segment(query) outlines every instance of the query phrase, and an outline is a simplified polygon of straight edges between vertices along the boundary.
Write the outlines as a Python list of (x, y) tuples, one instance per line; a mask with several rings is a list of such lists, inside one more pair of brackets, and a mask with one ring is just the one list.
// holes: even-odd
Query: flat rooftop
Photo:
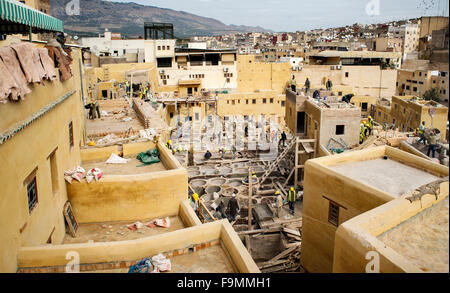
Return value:
[[(179, 216), (170, 216), (170, 227), (165, 228), (163, 227), (158, 227), (150, 228), (146, 226), (135, 231), (130, 230), (127, 226), (136, 222), (127, 221), (115, 222), (87, 223), (79, 224), (78, 230), (75, 238), (66, 233), (62, 244), (88, 243), (89, 241), (100, 242), (108, 242), (130, 240), (134, 240), (146, 237), (153, 236), (178, 230), (186, 228)], [(155, 219), (147, 219), (139, 221), (144, 224), (147, 223)]]
[[(100, 112), (104, 111), (108, 112), (108, 116), (101, 115), (101, 117), (93, 120), (89, 119), (86, 120), (86, 132), (88, 137), (101, 137), (112, 133), (118, 136), (123, 135), (131, 128), (134, 133), (138, 133), (139, 131), (144, 129), (144, 127), (136, 115), (135, 111), (129, 107), (128, 102), (124, 99), (114, 99), (112, 100), (99, 100), (99, 108)], [(132, 121), (123, 121), (123, 119), (129, 117)], [(129, 115), (125, 114), (128, 110)]]
[(162, 162), (163, 161), (149, 165), (144, 165), (136, 158), (137, 156), (127, 157), (125, 158), (129, 160), (127, 164), (110, 164), (106, 163), (107, 159), (91, 161), (86, 161), (82, 162), (82, 167), (87, 171), (93, 168), (99, 168), (103, 171), (104, 175), (122, 175), (139, 174), (143, 174), (168, 170)]
[(330, 166), (331, 169), (341, 174), (390, 194), (394, 196), (399, 197), (420, 187), (439, 179), (439, 177), (416, 168), (412, 167), (391, 159), (385, 160), (381, 158), (378, 159), (346, 163), (333, 166)]
[[(212, 246), (204, 248), (188, 254), (179, 255), (168, 258), (170, 259), (172, 268), (170, 273), (237, 273), (232, 263), (223, 248), (219, 245), (212, 245)], [(86, 273), (127, 273), (130, 268), (122, 268), (120, 269), (88, 271)]]
[(425, 272), (432, 272), (449, 273), (449, 197), (435, 205), (425, 210), (394, 228), (378, 236), (378, 239), (416, 265)]

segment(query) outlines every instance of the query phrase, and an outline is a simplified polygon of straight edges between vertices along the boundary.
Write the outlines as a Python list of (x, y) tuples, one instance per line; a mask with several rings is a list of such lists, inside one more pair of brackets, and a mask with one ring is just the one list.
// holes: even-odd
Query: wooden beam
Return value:
[(280, 228), (270, 228), (268, 229), (261, 229), (246, 231), (241, 231), (236, 234), (240, 235), (249, 235), (261, 233), (273, 233), (280, 232)]
[(252, 184), (253, 180), (251, 168), (249, 168), (249, 175), (248, 179), (249, 183), (249, 190), (248, 195), (249, 193), (248, 200), (248, 230), (250, 231), (252, 228)]
[(283, 228), (283, 232), (285, 232), (291, 234), (292, 234), (299, 237), (301, 236), (299, 231), (297, 230), (287, 228)]
[(285, 250), (271, 259), (270, 261), (269, 259), (269, 262), (273, 262), (278, 260), (284, 257), (285, 257), (296, 250), (298, 247), (299, 246), (295, 246), (291, 247)]

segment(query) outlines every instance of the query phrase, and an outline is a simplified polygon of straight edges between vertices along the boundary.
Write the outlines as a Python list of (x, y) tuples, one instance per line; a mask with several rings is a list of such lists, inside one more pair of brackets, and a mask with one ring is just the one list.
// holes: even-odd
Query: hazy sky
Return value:
[[(201, 16), (214, 18), (226, 24), (230, 24), (254, 26), (259, 26), (279, 32), (284, 31), (292, 31), (343, 26), (358, 23), (366, 24), (424, 16), (437, 15), (443, 15), (448, 16), (448, 0), (111, 0), (117, 2), (131, 2), (188, 12)], [(370, 3), (375, 3), (379, 1), (379, 15), (367, 15), (366, 6)]]

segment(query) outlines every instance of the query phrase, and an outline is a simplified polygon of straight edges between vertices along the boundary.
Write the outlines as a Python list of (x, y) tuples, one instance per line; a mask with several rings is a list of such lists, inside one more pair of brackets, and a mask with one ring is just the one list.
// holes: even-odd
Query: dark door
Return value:
[(301, 133), (304, 134), (305, 132), (305, 112), (297, 112), (297, 133)]

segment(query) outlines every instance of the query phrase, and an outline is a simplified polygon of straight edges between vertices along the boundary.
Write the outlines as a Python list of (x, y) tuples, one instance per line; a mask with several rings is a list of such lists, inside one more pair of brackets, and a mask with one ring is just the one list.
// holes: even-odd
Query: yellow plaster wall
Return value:
[(395, 251), (378, 239), (376, 237), (397, 226), (448, 197), (449, 193), (449, 186), (448, 181), (440, 184), (440, 191), (436, 200), (436, 195), (432, 194), (425, 194), (420, 201), (411, 202), (404, 197), (410, 197), (411, 193), (358, 216), (347, 222), (341, 225), (336, 233), (335, 247), (334, 251), (333, 272), (338, 273), (362, 273), (366, 272), (366, 267), (370, 259), (366, 259), (366, 254), (371, 251), (377, 252), (380, 257), (380, 266), (379, 268), (381, 273), (423, 273), (424, 271), (405, 258), (397, 251)]
[[(73, 95), (22, 130), (6, 142), (0, 145), (0, 159), (2, 166), (0, 173), (0, 182), (2, 186), (0, 201), (0, 262), (0, 272), (15, 272), (17, 268), (17, 251), (20, 246), (45, 244), (54, 229), (51, 239), (52, 243), (61, 243), (65, 233), (63, 214), (62, 210), (67, 198), (63, 175), (64, 171), (80, 164), (80, 146), (84, 141), (84, 112), (81, 97), (79, 63), (81, 56), (80, 50), (73, 49), (72, 54), (73, 60), (71, 67), (74, 77), (64, 82), (60, 82), (59, 78), (53, 82), (45, 81), (41, 85), (35, 84), (30, 86), (32, 93), (28, 94), (24, 100), (17, 102), (10, 102), (0, 105), (0, 133), (6, 131), (8, 127), (25, 119), (64, 95), (75, 90)], [(38, 199), (38, 204), (29, 215), (28, 209), (27, 188), (24, 184), (24, 180), (36, 168)], [(56, 148), (58, 191), (53, 194), (50, 163), (47, 158)], [(69, 121), (73, 121), (74, 147), (69, 146)]]
[(52, 246), (30, 247), (24, 247), (20, 249), (18, 260), (21, 267), (65, 266), (67, 263), (66, 254), (71, 251), (76, 251), (80, 257), (80, 264), (85, 264), (126, 261), (141, 259), (145, 257), (152, 256), (157, 254), (185, 248), (198, 244), (204, 243), (219, 239), (223, 240), (225, 247), (230, 253), (233, 262), (237, 267), (240, 273), (259, 273), (260, 271), (227, 220), (221, 220), (205, 224), (158, 235), (135, 240), (100, 243), (77, 244)]

